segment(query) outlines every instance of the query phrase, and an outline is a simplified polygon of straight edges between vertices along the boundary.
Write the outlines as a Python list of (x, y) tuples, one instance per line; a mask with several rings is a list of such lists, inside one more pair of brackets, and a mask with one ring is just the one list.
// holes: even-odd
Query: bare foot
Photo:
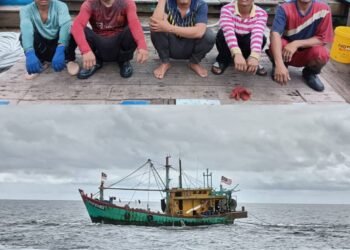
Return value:
[(200, 64), (196, 64), (190, 63), (189, 66), (195, 73), (201, 77), (203, 77), (203, 78), (208, 76), (208, 73), (206, 69), (202, 66)]
[(165, 74), (171, 66), (170, 63), (163, 63), (159, 65), (154, 71), (154, 75), (157, 79), (161, 79), (163, 78)]
[(24, 76), (26, 80), (32, 80), (38, 77), (40, 74), (41, 73), (47, 69), (48, 69), (49, 65), (50, 66), (48, 62), (44, 62), (42, 65), (42, 69), (40, 73), (29, 74), (27, 71), (25, 74), (25, 76)]
[(66, 65), (67, 70), (70, 75), (73, 76), (77, 75), (79, 72), (79, 64), (74, 61), (69, 61)]

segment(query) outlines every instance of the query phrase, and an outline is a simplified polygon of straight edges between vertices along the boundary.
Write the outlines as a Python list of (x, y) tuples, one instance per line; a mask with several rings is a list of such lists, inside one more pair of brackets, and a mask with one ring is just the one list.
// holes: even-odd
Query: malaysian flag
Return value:
[(101, 180), (106, 180), (107, 178), (107, 174), (103, 172), (101, 174)]
[(232, 183), (232, 179), (227, 178), (223, 176), (221, 178), (221, 182), (227, 184), (227, 185), (231, 185)]

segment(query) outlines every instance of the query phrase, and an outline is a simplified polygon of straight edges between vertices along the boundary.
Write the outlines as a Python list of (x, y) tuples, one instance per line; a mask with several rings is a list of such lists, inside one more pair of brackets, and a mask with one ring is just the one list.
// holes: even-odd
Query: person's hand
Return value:
[(56, 49), (56, 51), (53, 57), (52, 62), (52, 66), (54, 70), (54, 71), (58, 72), (63, 70), (65, 66), (65, 46), (63, 45), (58, 45)]
[(151, 31), (158, 32), (170, 32), (171, 30), (172, 25), (167, 21), (167, 19), (160, 20), (155, 18), (151, 17), (149, 23)]
[(291, 80), (288, 69), (286, 67), (283, 63), (281, 66), (277, 66), (276, 64), (274, 76), (274, 80), (283, 85), (287, 84), (288, 80)]
[(143, 63), (147, 61), (149, 56), (148, 53), (148, 51), (144, 49), (137, 49), (137, 62), (142, 64)]
[(30, 50), (26, 52), (25, 51), (26, 61), (26, 67), (27, 71), (29, 74), (40, 73), (42, 70), (42, 65), (40, 61), (37, 57), (34, 50)]
[(292, 43), (289, 43), (283, 48), (282, 53), (282, 57), (284, 62), (290, 62), (292, 59), (292, 57), (297, 50), (298, 48), (294, 42), (290, 42)]
[(83, 61), (83, 68), (89, 70), (87, 69), (91, 69), (96, 63), (96, 58), (93, 52), (91, 51), (88, 52), (82, 55)]
[(259, 60), (254, 57), (248, 57), (247, 62), (247, 72), (250, 73), (255, 74), (258, 68)]
[(235, 54), (234, 59), (234, 65), (237, 70), (240, 71), (246, 72), (247, 70), (247, 66), (246, 61), (242, 54)]

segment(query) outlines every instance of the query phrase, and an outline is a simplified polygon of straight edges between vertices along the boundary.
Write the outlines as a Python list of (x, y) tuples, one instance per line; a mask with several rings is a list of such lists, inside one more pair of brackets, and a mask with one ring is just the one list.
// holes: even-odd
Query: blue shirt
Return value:
[(177, 6), (176, 0), (167, 0), (167, 2), (165, 12), (166, 12), (168, 16), (168, 20), (170, 24), (183, 27), (190, 27), (194, 26), (198, 23), (204, 23), (206, 24), (208, 20), (208, 8), (207, 3), (202, 0), (192, 0), (190, 6), (190, 7), (186, 14), (184, 18), (181, 17), (181, 14)]

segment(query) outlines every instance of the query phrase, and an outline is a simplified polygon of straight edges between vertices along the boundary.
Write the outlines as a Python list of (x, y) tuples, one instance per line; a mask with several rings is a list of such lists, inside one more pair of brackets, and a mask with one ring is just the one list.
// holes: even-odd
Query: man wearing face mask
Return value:
[(189, 59), (189, 66), (195, 73), (201, 77), (207, 77), (207, 70), (199, 64), (205, 56), (213, 47), (215, 40), (215, 36), (213, 32), (207, 28), (208, 12), (208, 6), (204, 0), (158, 0), (157, 6), (150, 20), (151, 39), (160, 57), (161, 63), (154, 71), (154, 76), (161, 80), (170, 67), (170, 58), (177, 59)]
[(20, 13), (20, 17), (21, 43), (25, 52), (27, 73), (25, 77), (28, 79), (32, 79), (44, 70), (47, 65), (43, 62), (50, 62), (54, 71), (62, 71), (66, 65), (66, 61), (68, 61), (67, 68), (69, 74), (74, 75), (78, 73), (79, 67), (77, 63), (75, 63), (75, 51), (76, 45), (70, 35), (71, 22), (71, 18), (66, 4), (57, 0), (35, 0), (34, 2), (21, 8)]
[(322, 68), (329, 61), (329, 52), (324, 45), (327, 43), (332, 42), (333, 38), (332, 18), (331, 11), (328, 5), (314, 0), (292, 0), (291, 2), (285, 3), (278, 7), (271, 32), (270, 38), (271, 42), (270, 49), (267, 53), (272, 61), (273, 65), (273, 77), (279, 84), (284, 85), (290, 80), (289, 72), (287, 68), (289, 65), (297, 67), (303, 67), (302, 75), (309, 87), (317, 91), (324, 91), (324, 85), (317, 76), (320, 72)]

